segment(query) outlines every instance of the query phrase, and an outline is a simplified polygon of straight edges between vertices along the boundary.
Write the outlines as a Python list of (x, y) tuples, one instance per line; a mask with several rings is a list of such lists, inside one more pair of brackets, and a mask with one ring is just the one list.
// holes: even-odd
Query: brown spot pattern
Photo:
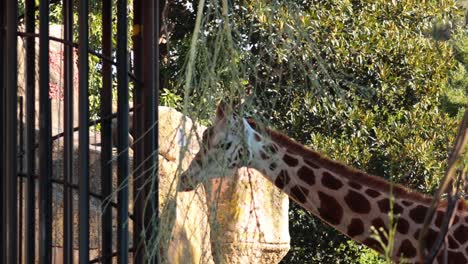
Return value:
[(413, 203), (413, 202), (405, 200), (402, 200), (402, 204), (408, 207), (409, 205), (410, 207)]
[(444, 212), (440, 211), (436, 211), (436, 217), (434, 223), (436, 226), (440, 228), (442, 224), (444, 217)]
[(320, 167), (314, 163), (308, 160), (304, 160), (305, 163), (312, 168), (317, 169), (321, 168)]
[(447, 236), (449, 244), (449, 248), (452, 249), (458, 249), (459, 245), (458, 244), (453, 238), (452, 236)]
[[(388, 198), (384, 198), (377, 203), (379, 208), (381, 211), (381, 212), (386, 214), (390, 212), (390, 201)], [(399, 203), (393, 202), (393, 213), (396, 214), (401, 214), (403, 211), (403, 207), (398, 204)]]
[(272, 153), (270, 154), (274, 154), (277, 153), (278, 149), (278, 147), (276, 145), (272, 144), (266, 146), (267, 152)]
[(416, 256), (417, 252), (416, 248), (413, 245), (408, 239), (405, 239), (401, 244), (399, 249), (397, 255), (401, 257), (402, 256), (405, 258), (412, 258)]
[(332, 225), (338, 225), (340, 222), (343, 216), (343, 210), (342, 208), (335, 198), (324, 193), (319, 191), (318, 194), (320, 202), (320, 206), (318, 209), (319, 214), (323, 220), (327, 222)]
[(371, 209), (371, 207), (370, 203), (365, 196), (353, 190), (350, 190), (344, 198), (346, 203), (351, 210), (357, 213), (364, 214), (369, 213)]
[[(461, 202), (459, 202), (457, 208), (458, 211), (463, 211), (465, 210), (464, 206), (465, 207), (465, 203)], [(466, 202), (466, 205), (468, 205), (468, 202), (467, 204)], [(468, 209), (468, 206), (467, 207), (466, 209)]]
[(261, 141), (261, 138), (259, 134), (257, 132), (256, 134), (255, 132), (254, 137), (256, 141)]
[(460, 244), (464, 244), (468, 237), (468, 226), (466, 225), (460, 225), (454, 230), (454, 234), (453, 232), (455, 238)]
[(386, 226), (384, 222), (381, 218), (375, 218), (372, 222), (372, 226), (374, 226), (377, 230), (381, 228), (385, 228), (383, 229), (387, 230)]
[(267, 160), (271, 158), (264, 152), (264, 151), (260, 150), (259, 153), (262, 160)]
[(291, 195), (291, 197), (301, 203), (305, 203), (307, 201), (307, 197), (309, 193), (309, 192), (306, 188), (299, 186), (296, 185), (290, 189)]
[(349, 181), (349, 186), (352, 188), (359, 190), (362, 188), (362, 184), (361, 186), (360, 184), (353, 181)]
[(287, 154), (285, 154), (283, 158), (283, 160), (288, 166), (293, 167), (297, 166), (298, 164), (298, 160), (295, 158)]
[[(431, 228), (430, 227), (427, 231), (427, 233), (424, 239), (426, 240), (426, 246), (425, 244), (426, 250), (428, 250), (429, 251), (432, 247), (436, 240), (438, 235), (438, 232)], [(415, 238), (418, 239), (419, 239), (419, 236), (420, 230), (419, 228), (415, 234)]]
[(448, 259), (450, 260), (449, 263), (467, 263), (467, 259), (465, 257), (463, 253), (459, 252), (452, 251), (448, 251)]
[(426, 213), (428, 208), (424, 206), (420, 205), (417, 206), (411, 210), (410, 211), (409, 215), (411, 219), (413, 219), (416, 223), (420, 224), (423, 223)]
[(275, 180), (274, 184), (279, 188), (282, 189), (290, 182), (290, 178), (287, 171), (282, 169)]
[(373, 198), (375, 198), (379, 196), (380, 196), (380, 192), (377, 191), (372, 189), (368, 189), (364, 192), (368, 195)]
[(372, 238), (368, 238), (364, 240), (363, 243), (364, 244), (373, 249), (379, 251), (377, 252), (381, 252), (383, 251), (381, 246), (379, 242), (376, 240)]
[(304, 166), (300, 168), (297, 173), (299, 178), (305, 182), (309, 185), (314, 185), (315, 183), (315, 175), (313, 171), (307, 167), (305, 166)]
[(342, 173), (344, 174), (348, 172), (348, 170), (347, 166), (343, 165), (345, 164), (339, 163), (335, 163), (334, 166), (334, 168), (337, 172)]
[(348, 229), (347, 233), (350, 237), (354, 237), (360, 235), (364, 232), (364, 227), (363, 223), (360, 219), (354, 218), (353, 218), (348, 226)]
[(372, 221), (372, 225), (378, 232), (383, 243), (385, 244), (388, 242), (386, 238), (385, 234), (388, 234), (388, 229), (385, 224), (383, 220), (381, 218), (377, 218)]
[(327, 188), (334, 190), (336, 190), (340, 189), (343, 185), (343, 183), (334, 176), (331, 174), (327, 172), (323, 172), (321, 181), (323, 185)]
[(403, 218), (399, 217), (397, 220), (397, 224), (396, 229), (399, 233), (403, 234), (407, 234), (409, 230), (409, 222)]

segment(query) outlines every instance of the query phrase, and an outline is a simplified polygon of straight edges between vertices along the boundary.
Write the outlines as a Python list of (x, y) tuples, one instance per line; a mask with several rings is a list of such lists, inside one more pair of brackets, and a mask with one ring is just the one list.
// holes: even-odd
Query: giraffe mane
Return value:
[[(337, 173), (353, 181), (383, 192), (390, 192), (390, 187), (392, 184), (381, 177), (370, 174), (363, 171), (333, 160), (295, 141), (284, 134), (262, 126), (260, 129), (266, 133), (271, 139), (288, 149), (288, 152), (295, 154), (301, 155), (302, 157), (311, 161), (318, 162), (322, 166), (333, 172)], [(392, 193), (399, 197), (409, 199), (423, 203), (429, 204), (433, 198), (421, 193), (410, 190), (400, 184), (393, 184)], [(255, 129), (259, 129), (255, 121), (249, 118), (248, 123)], [(462, 203), (465, 208), (468, 208), (468, 201), (461, 199)], [(443, 200), (439, 205), (439, 207), (446, 207), (447, 201)]]

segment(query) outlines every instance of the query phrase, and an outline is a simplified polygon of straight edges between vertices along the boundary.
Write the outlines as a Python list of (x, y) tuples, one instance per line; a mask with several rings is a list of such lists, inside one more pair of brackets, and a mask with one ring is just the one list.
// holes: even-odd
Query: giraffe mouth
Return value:
[(196, 187), (197, 185), (188, 177), (186, 172), (185, 172), (181, 174), (179, 182), (180, 182), (178, 189), (179, 192), (186, 192), (193, 191)]

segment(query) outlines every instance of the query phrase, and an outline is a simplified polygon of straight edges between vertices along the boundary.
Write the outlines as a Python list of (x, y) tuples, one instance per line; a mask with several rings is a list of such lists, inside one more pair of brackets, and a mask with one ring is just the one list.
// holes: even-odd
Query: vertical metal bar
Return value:
[[(144, 124), (145, 137), (144, 138), (144, 153), (143, 160), (145, 160), (145, 174), (143, 178), (145, 181), (151, 179), (157, 155), (154, 155), (155, 145), (155, 132), (152, 126), (155, 121), (155, 96), (154, 92), (155, 82), (155, 19), (154, 20), (155, 4), (156, 0), (151, 0), (146, 3), (143, 12), (143, 34), (144, 38), (143, 49), (144, 56), (143, 59), (143, 77), (144, 87), (143, 92), (144, 102), (143, 106)], [(146, 230), (145, 237), (157, 237), (155, 226), (153, 221), (155, 216), (157, 217), (157, 212), (155, 212), (155, 207), (154, 190), (153, 186), (154, 180), (151, 185), (146, 188), (149, 203), (146, 204), (145, 227)], [(152, 263), (156, 263), (154, 259), (148, 259), (148, 262)]]
[[(152, 128), (155, 121), (155, 96), (154, 91), (155, 81), (154, 77), (155, 71), (155, 19), (154, 20), (155, 4), (156, 0), (147, 1), (143, 11), (143, 34), (144, 38), (143, 43), (143, 79), (144, 87), (143, 92), (144, 102), (143, 106), (144, 124), (145, 137), (144, 138), (144, 153), (143, 160), (145, 160), (145, 180), (150, 179), (155, 164), (156, 156), (154, 155), (155, 145), (155, 132)], [(154, 214), (155, 202), (154, 197), (150, 197), (146, 215), (145, 216), (145, 225), (147, 232), (145, 236), (150, 238), (154, 231), (152, 223)], [(147, 195), (154, 195), (152, 185), (147, 190)]]
[[(102, 74), (103, 86), (101, 90), (101, 118), (102, 116), (101, 139), (102, 148), (101, 157), (101, 194), (104, 199), (110, 196), (112, 191), (112, 165), (111, 161), (112, 157), (112, 120), (104, 117), (110, 117), (112, 113), (112, 66), (110, 62), (106, 60), (102, 60)], [(102, 217), (101, 221), (102, 231), (102, 256), (101, 260), (103, 264), (108, 264), (112, 263), (112, 207), (102, 205)], [(109, 57), (112, 55), (112, 0), (104, 0), (102, 4), (102, 35), (103, 55)]]
[[(19, 177), (19, 209), (18, 216), (19, 220), (18, 227), (19, 225), (18, 240), (18, 263), (23, 263), (22, 259), (23, 253), (22, 255), (23, 243), (23, 191), (24, 187), (23, 184), (24, 182), (23, 177)], [(19, 121), (19, 149), (20, 153), (19, 166), (18, 170), (20, 173), (24, 173), (23, 168), (25, 155), (24, 157), (24, 122), (23, 118), (24, 114), (23, 96), (19, 96), (19, 112), (20, 110), (19, 116), (20, 120)]]
[(51, 263), (52, 229), (52, 203), (51, 199), (52, 193), (52, 185), (51, 181), (52, 175), (52, 168), (51, 113), (51, 104), (49, 96), (49, 82), (50, 78), (49, 59), (49, 0), (41, 0), (39, 6), (39, 98), (39, 124), (40, 128), (39, 153), (40, 158), (39, 161), (40, 172), (39, 179), (39, 242), (39, 262), (42, 264)]
[(79, 251), (79, 263), (84, 264), (89, 262), (89, 177), (89, 117), (88, 80), (89, 75), (88, 54), (88, 22), (89, 4), (88, 0), (80, 0), (78, 14), (79, 36), (79, 165)]
[[(143, 160), (145, 160), (145, 169), (146, 173), (145, 178), (149, 179), (151, 176), (152, 170), (155, 163), (155, 158), (154, 154), (155, 146), (155, 133), (154, 129), (151, 129), (155, 121), (155, 95), (154, 91), (155, 83), (155, 19), (155, 3), (158, 0), (151, 0), (146, 2), (143, 11), (143, 77), (144, 88), (143, 93), (144, 101), (143, 108), (145, 136), (144, 141), (144, 155)], [(150, 212), (151, 216), (154, 212)]]
[[(36, 195), (34, 174), (35, 170), (35, 92), (35, 62), (36, 58), (35, 45), (35, 37), (29, 34), (25, 39), (26, 44), (25, 51), (25, 85), (26, 107), (26, 168), (27, 180), (26, 203), (26, 210), (25, 214), (26, 218), (26, 223), (25, 238), (27, 236), (25, 250), (25, 264), (33, 264), (35, 260), (35, 243), (36, 239), (35, 230), (35, 199)], [(25, 26), (26, 33), (34, 34), (35, 30), (35, 0), (25, 0)]]
[[(143, 221), (143, 215), (145, 199), (145, 194), (142, 188), (144, 182), (144, 178), (140, 176), (144, 171), (142, 167), (143, 145), (141, 140), (136, 140), (133, 144), (134, 161), (133, 182), (133, 194), (134, 204), (133, 215), (134, 219), (133, 232), (134, 264), (140, 264), (145, 263), (145, 258), (146, 250), (143, 246), (147, 243), (142, 243), (141, 240)], [(143, 48), (142, 43), (142, 0), (133, 0), (134, 7), (133, 32), (132, 37), (133, 41), (134, 63), (134, 74), (137, 80), (134, 83), (134, 106), (138, 106), (142, 104), (142, 87), (141, 83), (142, 77)], [(141, 108), (135, 107), (133, 114), (133, 136), (137, 139), (141, 138), (143, 131), (143, 121)]]
[[(6, 240), (5, 234), (6, 222), (6, 209), (5, 202), (6, 204), (5, 183), (5, 160), (4, 156), (5, 150), (5, 132), (4, 130), (6, 125), (5, 114), (5, 100), (4, 102), (6, 86), (5, 69), (4, 65), (6, 65), (5, 51), (6, 33), (5, 29), (6, 19), (6, 1), (1, 1), (0, 4), (0, 200), (0, 243), (5, 246)], [(6, 259), (6, 253), (5, 251), (6, 247), (2, 246), (0, 249), (0, 262), (5, 263)]]
[(6, 0), (6, 48), (6, 65), (9, 65), (6, 69), (5, 106), (5, 118), (6, 122), (5, 131), (5, 157), (10, 157), (9, 162), (5, 162), (5, 176), (6, 212), (6, 240), (4, 245), (6, 249), (6, 263), (17, 263), (17, 73), (17, 22), (18, 2), (15, 0)]
[[(64, 183), (63, 188), (64, 192), (63, 203), (64, 212), (63, 227), (64, 240), (63, 248), (64, 252), (63, 257), (63, 263), (73, 264), (73, 192), (71, 185), (73, 182), (73, 140), (73, 89), (73, 46), (66, 44), (68, 45), (64, 45), (64, 154), (63, 158), (64, 162)], [(64, 38), (67, 43), (71, 43), (73, 40), (73, 4), (72, 0), (64, 0), (63, 3)]]
[[(156, 42), (155, 45), (155, 67), (154, 72), (155, 76), (154, 93), (155, 107), (154, 136), (154, 144), (156, 152), (158, 154), (159, 146), (159, 93), (161, 81), (160, 76), (160, 45), (159, 38), (160, 40), (161, 19), (162, 11), (166, 0), (156, 0), (155, 17), (155, 31), (154, 33)], [(155, 234), (157, 234), (159, 226), (159, 161), (157, 156), (156, 156), (153, 173), (154, 172), (153, 178), (154, 180), (154, 200), (155, 198), (154, 207), (155, 230)], [(157, 258), (155, 262), (161, 261), (160, 260), (157, 254), (156, 256)]]
[[(155, 122), (154, 130), (155, 128), (154, 140), (155, 150), (158, 150), (159, 144), (159, 93), (161, 81), (160, 78), (160, 65), (159, 61), (160, 57), (160, 46), (159, 39), (160, 39), (161, 19), (162, 12), (165, 2), (164, 0), (156, 0), (155, 17), (155, 37), (156, 41), (155, 46), (155, 67), (154, 71), (155, 77), (154, 91), (155, 109)], [(155, 233), (160, 232), (158, 231), (159, 225), (159, 163), (157, 157), (154, 164), (155, 168), (153, 178), (154, 182), (153, 186), (154, 190), (154, 213), (155, 225), (154, 229)], [(157, 254), (156, 264), (160, 260)]]
[(118, 263), (128, 263), (128, 248), (129, 244), (128, 223), (128, 177), (129, 173), (128, 160), (128, 152), (129, 142), (128, 138), (129, 128), (129, 105), (128, 76), (127, 39), (127, 0), (117, 0), (117, 71), (118, 111), (117, 120), (119, 129), (117, 147), (119, 155), (118, 158), (118, 182), (120, 189), (118, 192), (118, 217), (117, 221), (118, 229)]

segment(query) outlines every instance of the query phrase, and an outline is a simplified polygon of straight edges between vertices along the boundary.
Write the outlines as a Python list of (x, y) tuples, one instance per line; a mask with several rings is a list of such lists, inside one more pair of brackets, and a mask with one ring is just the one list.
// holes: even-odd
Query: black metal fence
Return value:
[[(34, 0), (24, 0), (24, 14), (19, 14), (19, 0), (6, 0), (1, 2), (0, 15), (1, 40), (0, 45), (0, 88), (0, 148), (0, 176), (1, 203), (0, 236), (1, 240), (0, 263), (52, 263), (52, 232), (52, 184), (63, 184), (63, 263), (74, 263), (74, 249), (79, 248), (79, 263), (101, 262), (111, 263), (117, 259), (118, 263), (156, 263), (159, 259), (147, 253), (145, 238), (156, 237), (158, 218), (158, 175), (150, 168), (157, 168), (157, 158), (154, 154), (158, 146), (157, 117), (159, 75), (158, 48), (161, 0), (149, 1), (133, 0), (133, 47), (128, 46), (128, 0), (102, 1), (102, 46), (98, 52), (89, 49), (89, 0), (54, 2), (41, 0), (37, 7)], [(51, 115), (49, 46), (50, 42), (59, 42), (64, 45), (63, 60), (63, 133), (53, 136)], [(100, 257), (90, 260), (90, 195), (103, 199), (110, 196), (113, 192), (117, 192), (117, 238), (113, 234), (113, 206), (101, 206)], [(100, 194), (90, 193), (89, 143), (90, 125), (100, 123), (101, 147)], [(90, 122), (89, 87), (89, 56), (100, 56), (102, 80), (100, 104), (100, 120)], [(63, 39), (51, 37), (49, 33), (49, 11), (51, 4), (62, 6)], [(117, 149), (118, 155), (117, 170), (119, 190), (112, 189), (112, 131), (111, 124), (113, 118), (117, 119)], [(79, 126), (74, 128), (73, 95), (74, 48), (78, 49), (78, 114)], [(129, 82), (133, 82), (133, 137), (140, 139), (133, 144), (134, 158), (129, 161)], [(63, 141), (63, 171), (53, 171), (52, 143), (60, 137)], [(72, 181), (74, 142), (78, 142), (79, 164), (78, 186)], [(24, 70), (18, 73), (18, 36), (25, 41)], [(129, 181), (135, 190), (142, 190), (133, 200), (134, 204), (133, 217), (129, 216)], [(117, 79), (117, 113), (112, 113), (112, 90), (113, 74)], [(78, 231), (78, 243), (74, 242), (73, 212), (79, 212)], [(24, 76), (24, 98), (18, 95), (18, 76)], [(79, 208), (73, 208), (73, 194), (77, 190)], [(117, 35), (112, 35), (112, 22), (117, 22)], [(77, 3), (78, 21), (74, 21), (74, 7)], [(73, 38), (74, 29), (78, 29), (77, 44)], [(112, 10), (115, 4), (118, 15), (113, 19)], [(129, 228), (128, 221), (133, 221), (133, 233)], [(118, 46), (112, 48), (113, 36)], [(134, 171), (130, 171), (129, 162), (133, 163)], [(35, 118), (36, 113), (40, 114), (38, 124)], [(152, 179), (153, 184), (142, 185)], [(40, 43), (37, 55), (36, 43)], [(40, 87), (35, 87), (38, 78)], [(36, 75), (36, 64), (40, 70)], [(133, 66), (130, 72), (130, 58)], [(51, 176), (62, 175), (60, 179)], [(73, 135), (78, 129), (78, 137)], [(130, 239), (134, 244), (130, 249)], [(34, 209), (37, 203), (40, 210)]]

